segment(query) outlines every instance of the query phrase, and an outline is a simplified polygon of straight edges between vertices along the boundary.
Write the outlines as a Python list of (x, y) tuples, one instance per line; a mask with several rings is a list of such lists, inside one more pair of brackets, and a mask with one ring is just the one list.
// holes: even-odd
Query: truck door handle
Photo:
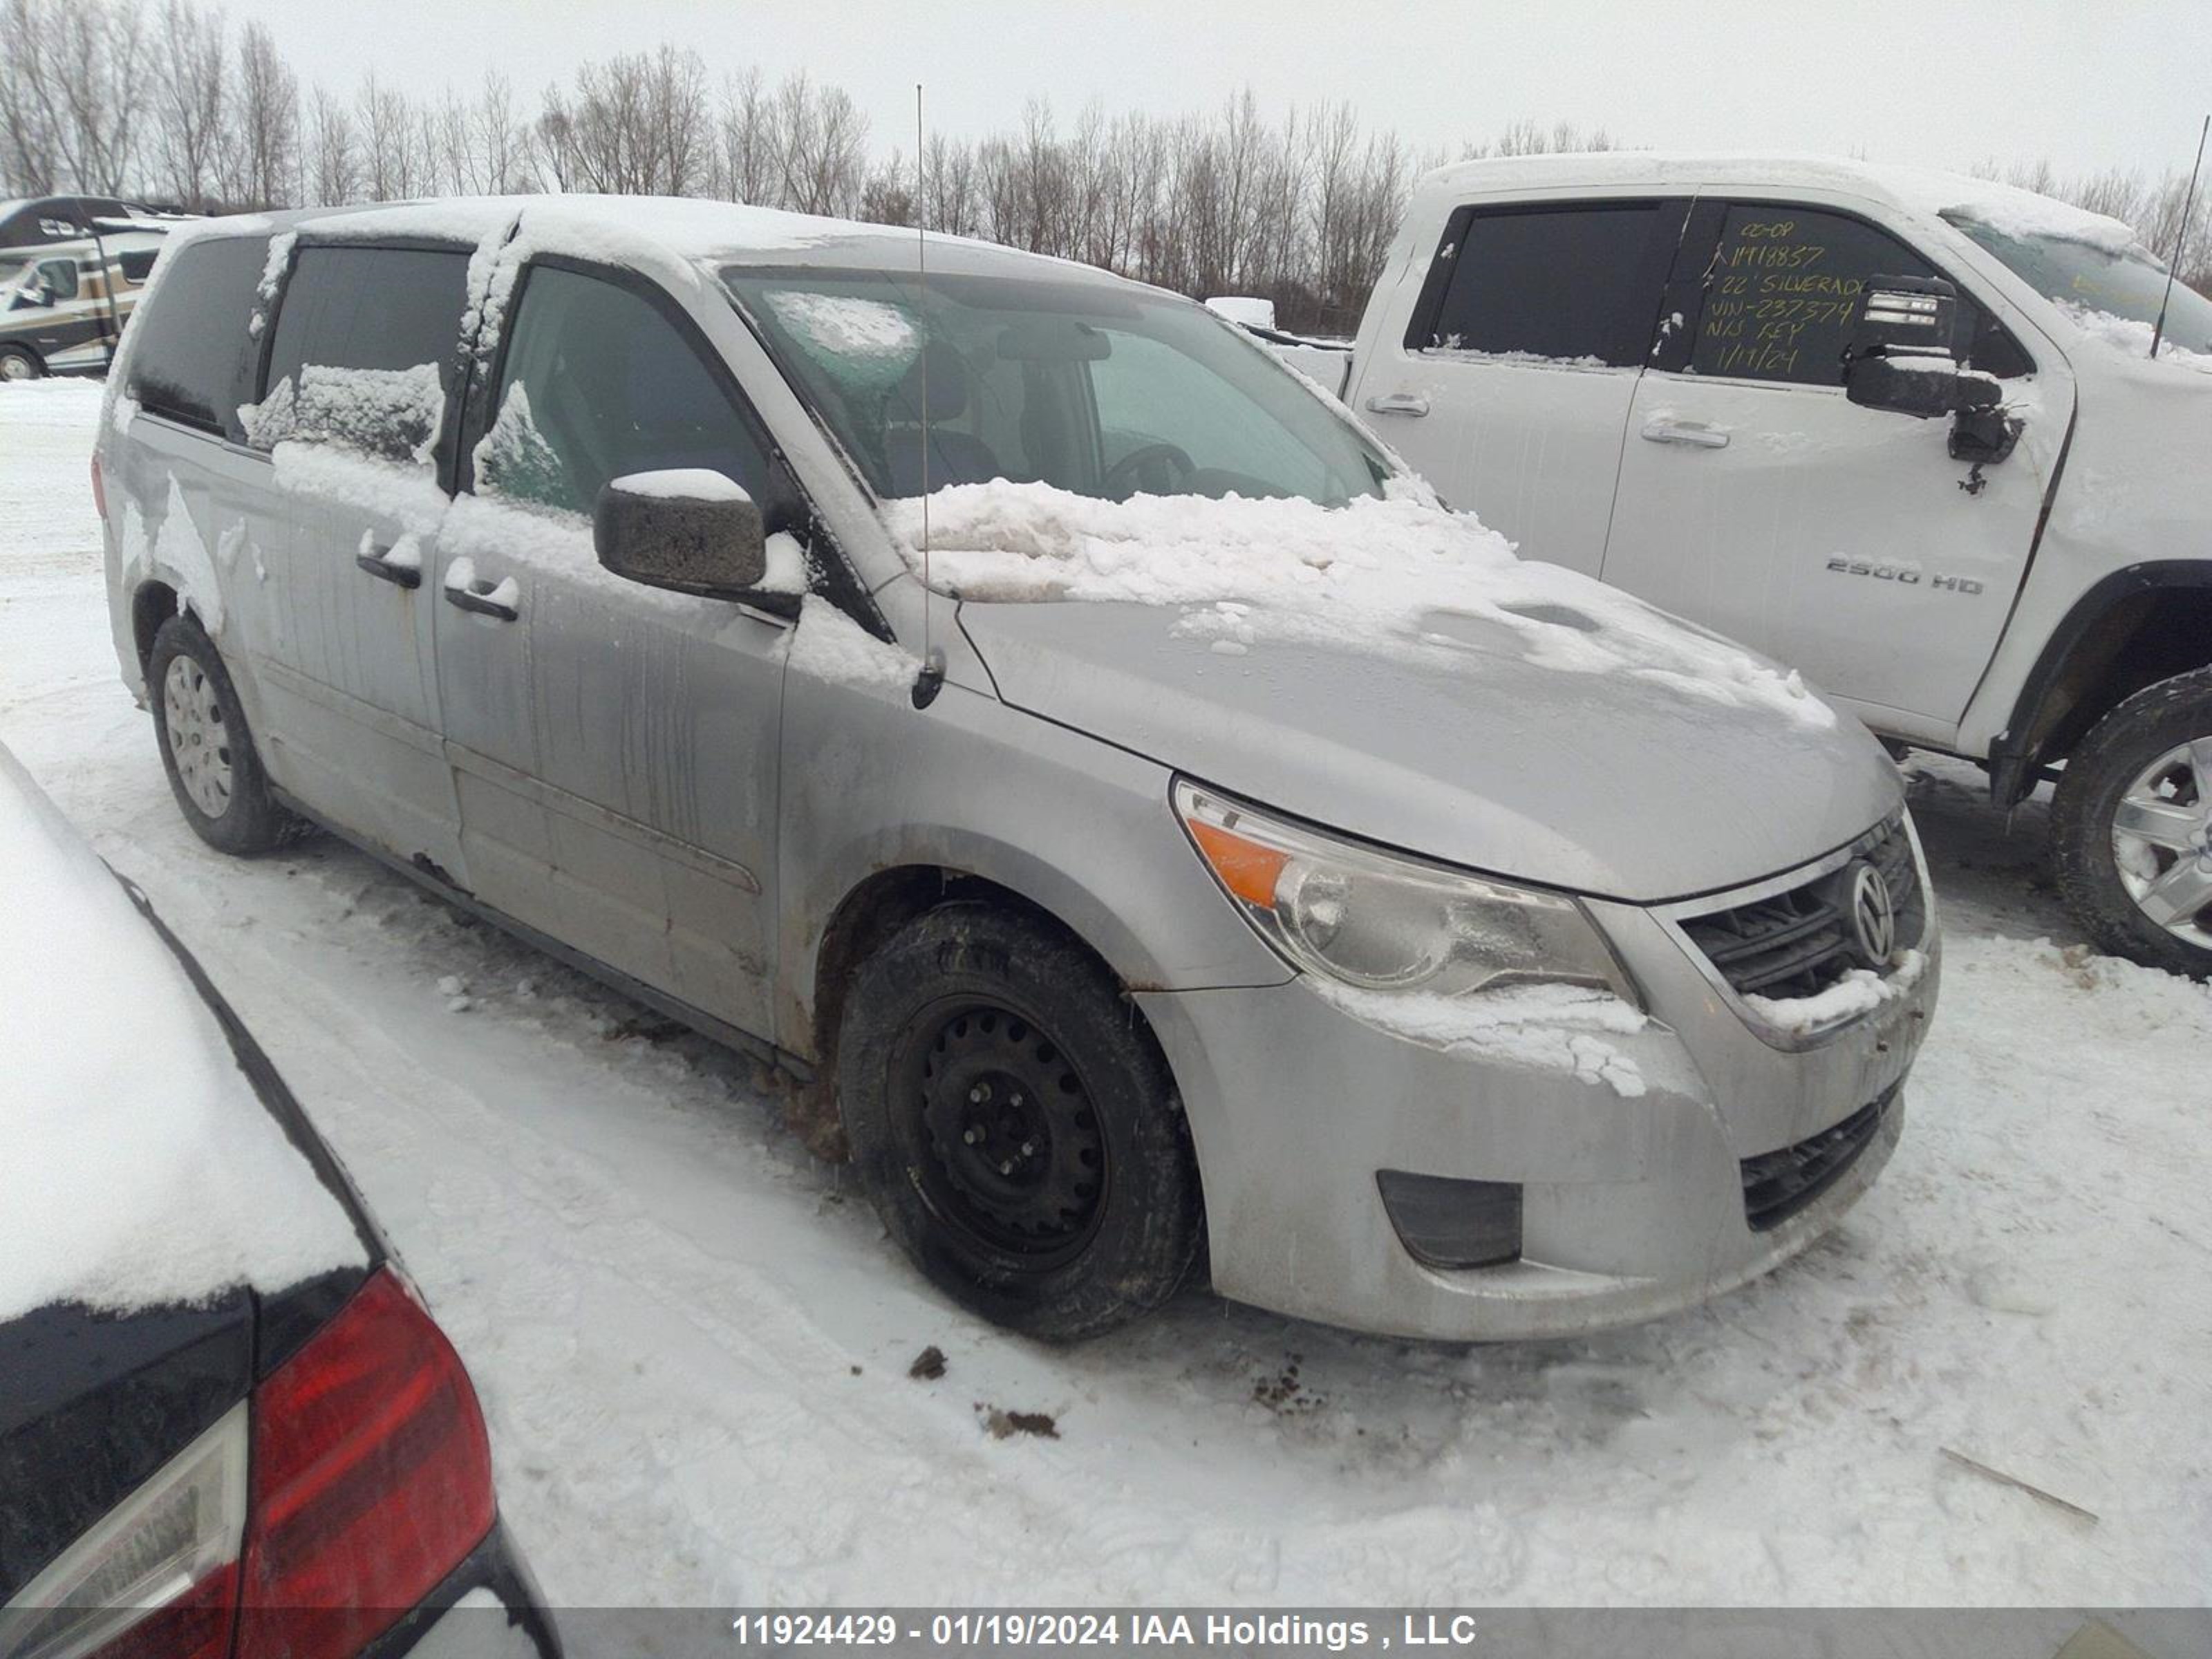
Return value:
[(1365, 408), (1369, 412), (1422, 417), (1430, 412), (1430, 402), (1426, 397), (1417, 393), (1401, 392), (1371, 397), (1365, 401)]
[(1730, 437), (1727, 431), (1701, 422), (1676, 421), (1664, 418), (1656, 418), (1641, 428), (1641, 436), (1647, 441), (1715, 449), (1729, 447)]
[(495, 584), (477, 579), (471, 559), (456, 556), (447, 567), (442, 588), (447, 601), (465, 611), (509, 623), (520, 617), (520, 587), (511, 575)]
[(421, 582), (421, 571), (419, 564), (394, 563), (390, 560), (393, 549), (388, 546), (373, 546), (357, 554), (356, 562), (358, 568), (376, 578), (409, 590), (418, 588)]

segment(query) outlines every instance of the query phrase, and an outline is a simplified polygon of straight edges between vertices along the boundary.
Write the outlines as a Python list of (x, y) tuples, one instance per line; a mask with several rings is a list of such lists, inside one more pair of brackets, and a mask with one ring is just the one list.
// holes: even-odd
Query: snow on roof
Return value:
[(1503, 192), (1555, 188), (1659, 185), (1688, 189), (1708, 186), (1814, 187), (1850, 194), (1918, 214), (1971, 218), (2008, 234), (2039, 234), (2087, 242), (2118, 252), (2136, 242), (2135, 232), (2124, 223), (2013, 185), (1934, 168), (1806, 155), (1613, 151), (1483, 159), (1449, 164), (1424, 175), (1418, 188), (1428, 191)]
[(239, 1069), (224, 1033), (173, 955), (108, 872), (5, 748), (0, 748), (0, 860), (9, 873), (0, 915), (0, 1100), (9, 1138), (0, 1167), (0, 1208), (8, 1237), (0, 1255), (0, 1325), (46, 1304), (70, 1300), (112, 1310), (201, 1301), (243, 1283), (272, 1292), (330, 1269), (367, 1264), (367, 1252), (348, 1212), (291, 1144)]

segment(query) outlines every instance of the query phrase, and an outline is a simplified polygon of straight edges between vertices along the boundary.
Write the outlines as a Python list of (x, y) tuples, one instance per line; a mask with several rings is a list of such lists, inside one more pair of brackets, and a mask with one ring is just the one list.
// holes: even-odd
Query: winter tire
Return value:
[(2063, 891), (2078, 919), (2101, 948), (2153, 966), (2199, 977), (2212, 975), (2212, 667), (2160, 682), (2128, 698), (2099, 723), (2069, 757), (2053, 799), (2053, 859)]
[(845, 1004), (837, 1049), (840, 1103), (856, 1168), (888, 1230), (927, 1276), (948, 1295), (993, 1322), (1036, 1337), (1065, 1342), (1094, 1335), (1159, 1306), (1182, 1285), (1202, 1249), (1200, 1182), (1165, 1060), (1107, 969), (1072, 939), (1042, 921), (985, 905), (960, 903), (923, 914), (894, 935), (860, 967)]
[(164, 621), (156, 635), (148, 666), (147, 681), (160, 752), (173, 795), (188, 823), (203, 840), (221, 851), (238, 855), (269, 851), (295, 837), (301, 824), (272, 799), (240, 703), (216, 647), (195, 617), (180, 613)]

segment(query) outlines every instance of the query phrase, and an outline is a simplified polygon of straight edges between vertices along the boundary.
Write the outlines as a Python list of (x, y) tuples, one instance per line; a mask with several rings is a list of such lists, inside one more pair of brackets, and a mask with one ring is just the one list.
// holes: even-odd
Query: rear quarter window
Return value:
[(176, 248), (164, 275), (132, 320), (128, 391), (143, 410), (234, 439), (242, 437), (238, 411), (252, 392), (258, 353), (248, 329), (268, 248), (266, 237), (203, 239)]

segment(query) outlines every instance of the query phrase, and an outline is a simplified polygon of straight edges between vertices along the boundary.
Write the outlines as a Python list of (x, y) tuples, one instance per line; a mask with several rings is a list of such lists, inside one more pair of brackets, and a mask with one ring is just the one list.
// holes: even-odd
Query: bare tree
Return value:
[(234, 199), (258, 208), (288, 204), (291, 201), (300, 170), (301, 115), (297, 76), (281, 56), (266, 26), (257, 20), (247, 22), (241, 34), (234, 90), (231, 98), (240, 181), (232, 192)]
[(344, 102), (319, 86), (310, 96), (309, 111), (313, 166), (307, 197), (314, 204), (343, 205), (361, 199), (362, 185), (358, 139), (353, 116)]
[(155, 39), (155, 74), (149, 77), (151, 128), (160, 182), (177, 204), (193, 211), (206, 209), (218, 193), (227, 193), (223, 173), (231, 153), (226, 126), (228, 70), (222, 15), (204, 14), (186, 0), (164, 0)]

